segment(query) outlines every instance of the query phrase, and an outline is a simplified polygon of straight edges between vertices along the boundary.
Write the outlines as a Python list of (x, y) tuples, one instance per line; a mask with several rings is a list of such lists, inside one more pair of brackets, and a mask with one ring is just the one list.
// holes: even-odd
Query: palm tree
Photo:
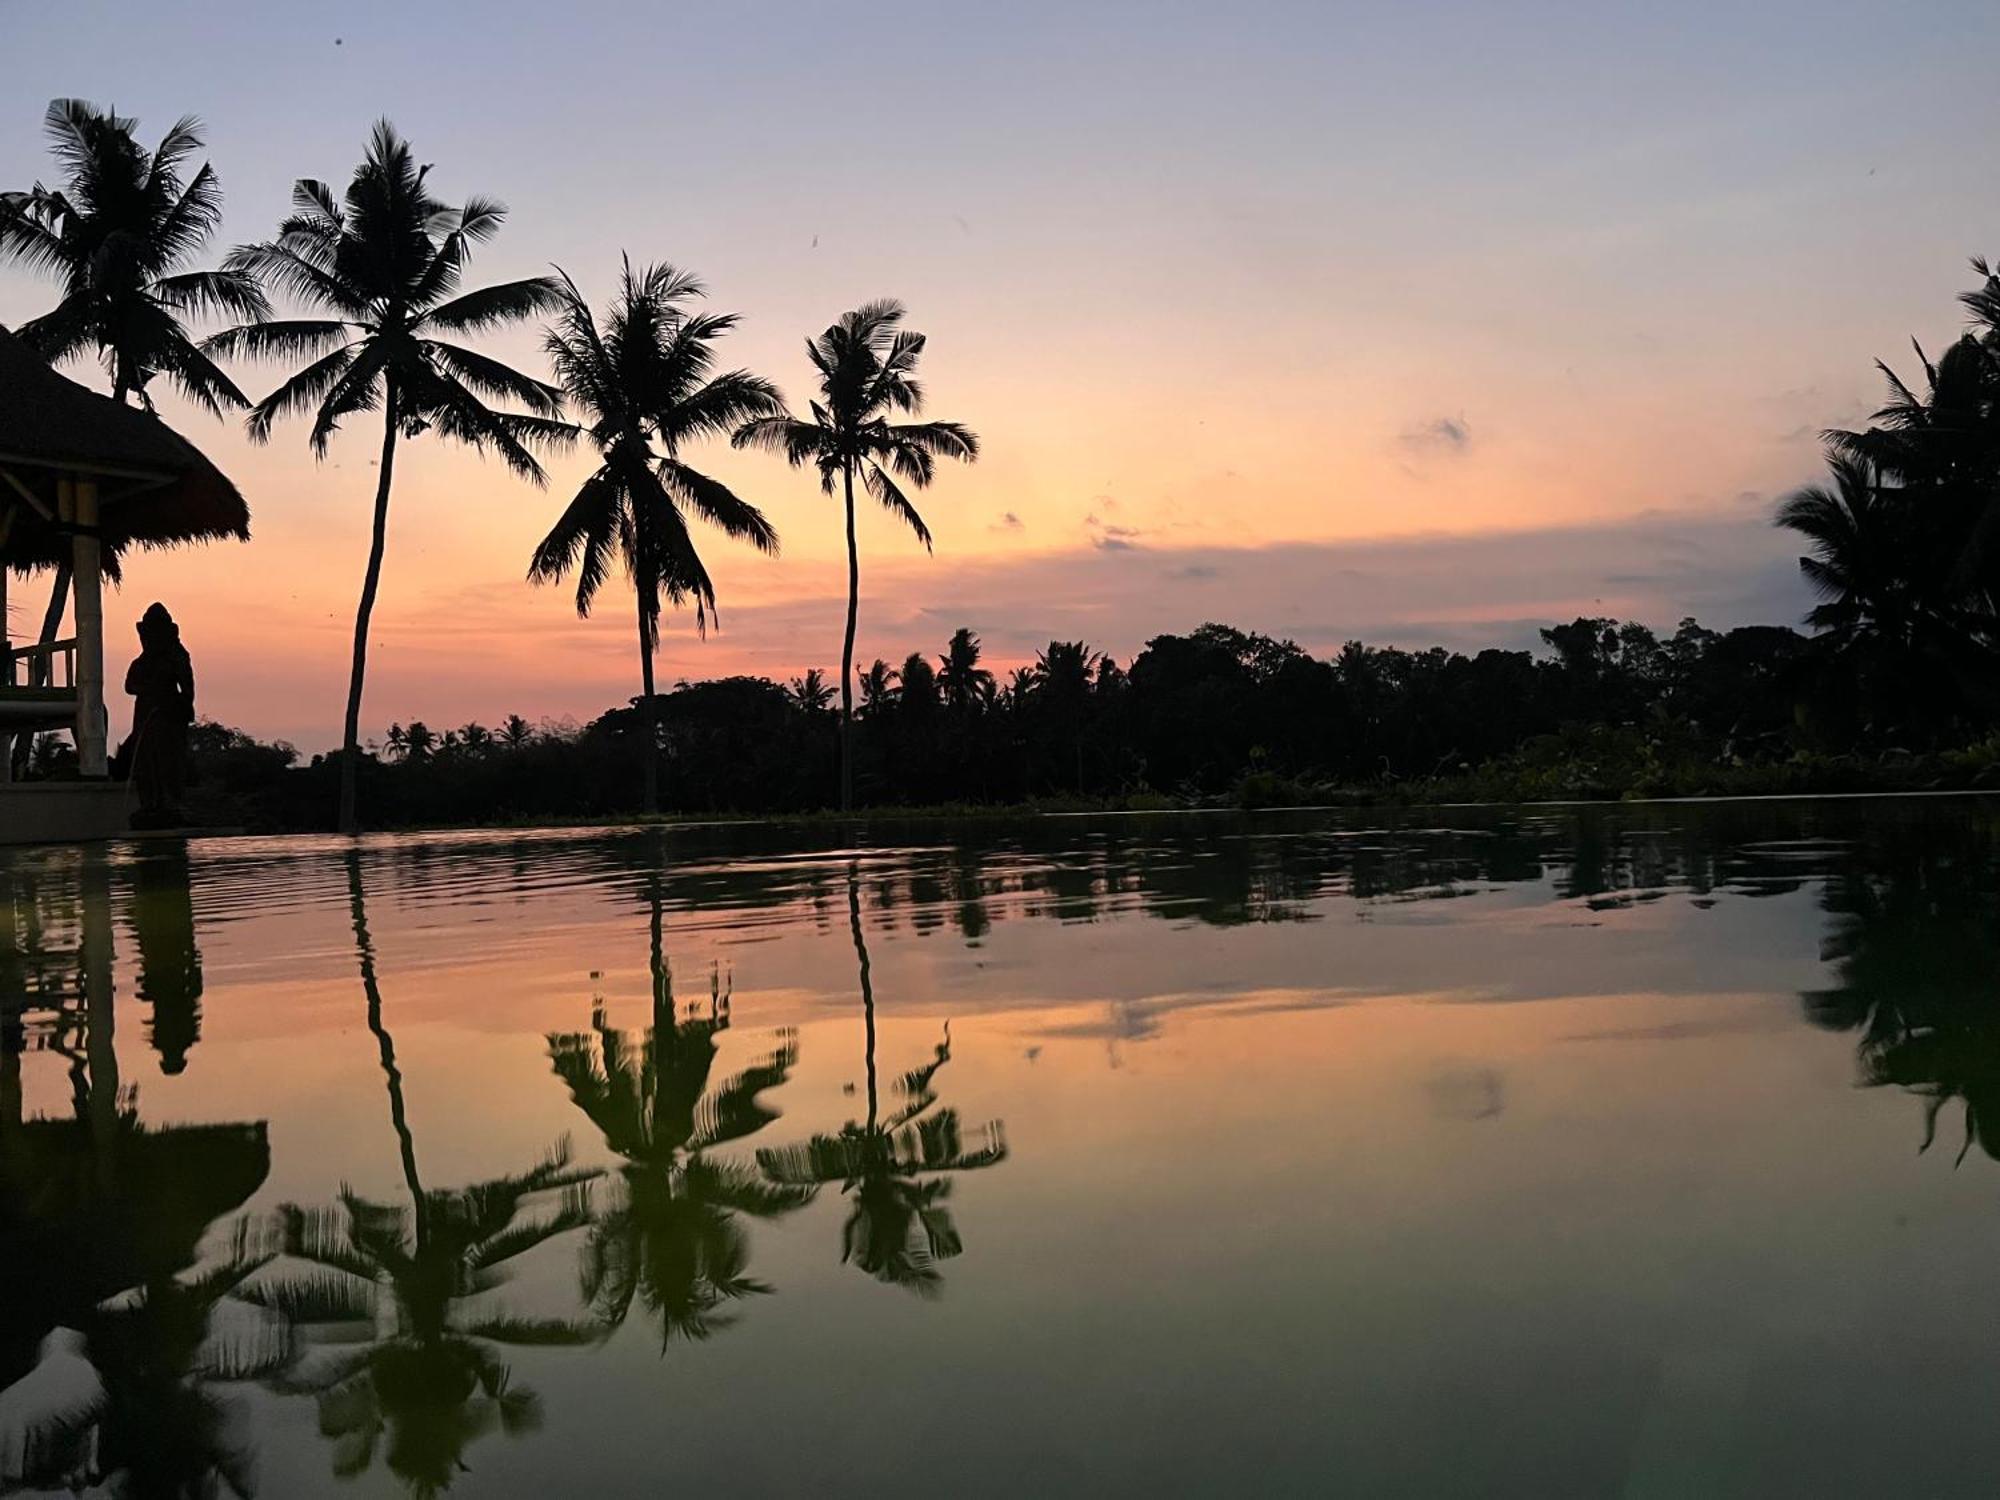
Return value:
[(919, 652), (913, 652), (907, 657), (897, 674), (899, 682), (899, 704), (906, 710), (918, 713), (934, 708), (938, 701), (938, 677), (926, 656)]
[(1078, 794), (1084, 791), (1084, 726), (1093, 674), (1099, 672), (1104, 656), (1081, 642), (1051, 641), (1046, 649), (1038, 654), (1034, 670), (1034, 690), (1030, 701), (1072, 742)]
[(562, 277), (545, 348), (601, 459), (534, 554), (527, 575), (536, 583), (557, 581), (576, 570), (576, 611), (586, 617), (615, 557), (621, 556), (635, 587), (646, 725), (644, 811), (658, 811), (658, 727), (653, 668), (662, 598), (676, 607), (692, 599), (699, 633), (716, 606), (714, 587), (687, 524), (689, 510), (770, 555), (778, 552), (778, 536), (764, 515), (719, 482), (682, 462), (679, 449), (690, 441), (729, 434), (745, 423), (783, 410), (781, 396), (770, 383), (741, 369), (713, 374), (716, 342), (738, 322), (736, 314), (691, 314), (685, 304), (705, 294), (698, 279), (665, 263), (636, 271), (625, 261), (619, 291), (601, 331), (587, 301), (567, 277)]
[(531, 743), (535, 737), (535, 731), (532, 725), (520, 715), (510, 713), (503, 722), (499, 736), (501, 744), (510, 752), (519, 751)]
[(826, 712), (833, 696), (833, 689), (825, 680), (823, 672), (817, 668), (811, 668), (799, 677), (793, 678), (786, 689), (787, 695), (796, 707), (809, 716)]
[(987, 1124), (969, 1146), (955, 1109), (936, 1109), (935, 1075), (950, 1059), (949, 1025), (929, 1064), (903, 1075), (894, 1085), (903, 1102), (884, 1115), (877, 1078), (875, 1013), (870, 961), (861, 926), (858, 871), (850, 865), (847, 885), (851, 935), (856, 952), (864, 1020), (867, 1114), (864, 1122), (848, 1122), (838, 1133), (817, 1135), (802, 1144), (758, 1150), (758, 1164), (774, 1183), (795, 1189), (837, 1183), (852, 1202), (842, 1234), (843, 1263), (852, 1263), (877, 1280), (933, 1297), (942, 1290), (937, 1262), (962, 1254), (962, 1243), (946, 1205), (952, 1174), (993, 1166), (1007, 1157), (1004, 1133), (998, 1120)]
[[(433, 195), (408, 145), (386, 120), (378, 122), (342, 201), (323, 182), (301, 178), (293, 188), (294, 211), (273, 240), (233, 250), (226, 268), (262, 278), (324, 317), (245, 324), (207, 341), (212, 353), (311, 360), (250, 411), (247, 428), (254, 441), (266, 441), (277, 418), (312, 411), (311, 448), (321, 458), (343, 418), (380, 409), (383, 427), (370, 551), (357, 613), (341, 763), (339, 828), (355, 832), (359, 728), (369, 629), (380, 578), (397, 441), (429, 430), (499, 455), (513, 472), (540, 485), (546, 478), (528, 445), (565, 443), (574, 430), (559, 420), (559, 391), (443, 336), (482, 333), (542, 312), (560, 301), (557, 284), (540, 276), (463, 292), (460, 285), (474, 245), (491, 238), (506, 217), (502, 204), (480, 197), (452, 209)], [(497, 409), (494, 400), (517, 402), (526, 413)]]
[(981, 653), (979, 638), (968, 628), (960, 627), (954, 633), (940, 662), (938, 680), (947, 706), (961, 713), (984, 703), (994, 687), (993, 674), (978, 665)]
[(220, 181), (206, 162), (187, 178), (183, 170), (203, 142), (200, 121), (184, 116), (150, 153), (134, 140), (135, 120), (78, 99), (56, 99), (48, 107), (44, 127), (64, 174), (63, 187), (0, 195), (0, 261), (13, 260), (60, 279), (63, 295), (54, 310), (20, 325), (15, 334), (55, 365), (89, 352), (100, 356), (119, 402), (131, 396), (151, 409), (150, 382), (163, 373), (186, 398), (215, 415), (249, 405), (246, 398), (185, 330), (185, 317), (217, 314), (257, 320), (269, 310), (255, 273), (246, 267), (189, 271), (185, 265), (207, 242), (221, 219)]
[(748, 1275), (748, 1241), (737, 1216), (771, 1219), (802, 1207), (815, 1195), (814, 1187), (772, 1184), (747, 1163), (716, 1155), (716, 1148), (757, 1133), (777, 1117), (757, 1096), (784, 1083), (797, 1059), (796, 1038), (786, 1032), (777, 1049), (739, 1073), (711, 1086), (718, 1035), (729, 1027), (728, 996), (712, 973), (707, 1013), (679, 1014), (663, 949), (660, 893), (656, 874), (652, 885), (652, 1025), (638, 1041), (608, 1026), (601, 998), (594, 1004), (591, 1031), (549, 1037), (553, 1069), (623, 1163), (622, 1201), (597, 1217), (583, 1257), (583, 1291), (597, 1319), (608, 1327), (623, 1324), (636, 1297), (659, 1319), (663, 1351), (673, 1339), (703, 1340), (732, 1322), (726, 1304), (771, 1290)]
[(858, 677), (862, 711), (867, 714), (893, 702), (897, 690), (898, 674), (880, 657)]
[[(202, 143), (201, 124), (191, 116), (179, 120), (150, 154), (133, 137), (136, 121), (77, 99), (56, 99), (49, 104), (44, 127), (63, 173), (63, 186), (0, 194), (0, 262), (14, 261), (58, 279), (63, 293), (55, 309), (16, 328), (16, 335), (54, 364), (95, 352), (111, 377), (114, 399), (153, 406), (148, 386), (162, 372), (187, 399), (216, 415), (248, 405), (247, 399), (187, 333), (185, 318), (208, 315), (262, 319), (269, 309), (256, 277), (242, 269), (190, 270), (187, 262), (205, 245), (221, 219), (220, 180), (206, 162), (186, 178), (183, 170)], [(68, 565), (58, 565), (39, 639), (44, 645), (55, 638), (66, 606), (70, 580)]]
[(1824, 633), (1826, 658), (1855, 689), (1854, 703), (1890, 730), (1935, 717), (1980, 687), (1983, 655), (1955, 610), (1934, 586), (1937, 574), (1922, 532), (1926, 522), (1903, 487), (1887, 484), (1867, 459), (1836, 444), (1829, 458), (1832, 485), (1807, 486), (1785, 499), (1776, 523), (1803, 536), (1811, 549), (1798, 565), (1819, 599), (1805, 622)]
[(929, 550), (932, 535), (897, 480), (921, 489), (931, 482), (939, 456), (972, 462), (979, 454), (978, 440), (971, 430), (956, 422), (895, 423), (891, 414), (919, 412), (925, 395), (914, 373), (926, 336), (900, 327), (906, 313), (901, 303), (883, 299), (849, 312), (808, 344), (808, 355), (816, 371), (819, 395), (810, 405), (811, 421), (777, 413), (745, 423), (733, 436), (736, 446), (756, 446), (783, 454), (791, 466), (816, 466), (824, 494), (833, 495), (837, 480), (844, 498), (848, 568), (848, 598), (842, 656), (840, 741), (842, 810), (852, 809), (853, 652), (858, 613), (859, 577), (854, 495), (856, 479), (889, 510), (903, 519)]

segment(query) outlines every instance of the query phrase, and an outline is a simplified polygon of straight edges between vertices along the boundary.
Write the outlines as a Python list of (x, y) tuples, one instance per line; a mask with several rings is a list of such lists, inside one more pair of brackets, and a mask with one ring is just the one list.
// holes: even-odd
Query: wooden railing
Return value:
[(73, 692), (76, 686), (76, 640), (72, 638), (47, 643), (8, 647), (0, 657), (0, 690), (51, 689)]

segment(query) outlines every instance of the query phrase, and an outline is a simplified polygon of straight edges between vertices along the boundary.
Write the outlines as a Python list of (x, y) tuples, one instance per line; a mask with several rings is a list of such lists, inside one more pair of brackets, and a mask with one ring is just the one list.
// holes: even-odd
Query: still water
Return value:
[(1993, 1495), (2000, 1475), (2000, 802), (1934, 799), (875, 827), (865, 835), (776, 828), (148, 843), (0, 855), (0, 1491), (475, 1496), (715, 1494)]

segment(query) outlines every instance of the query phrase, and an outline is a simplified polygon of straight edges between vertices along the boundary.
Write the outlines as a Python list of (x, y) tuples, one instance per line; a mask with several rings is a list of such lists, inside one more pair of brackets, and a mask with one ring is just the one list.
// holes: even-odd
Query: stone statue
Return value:
[(180, 803), (185, 781), (188, 729), (194, 720), (194, 683), (190, 658), (180, 639), (178, 627), (162, 603), (150, 604), (137, 626), (142, 649), (128, 670), (124, 690), (135, 698), (132, 734), (126, 745), (131, 779), (138, 793), (139, 807), (132, 820), (135, 827), (169, 827), (182, 821)]

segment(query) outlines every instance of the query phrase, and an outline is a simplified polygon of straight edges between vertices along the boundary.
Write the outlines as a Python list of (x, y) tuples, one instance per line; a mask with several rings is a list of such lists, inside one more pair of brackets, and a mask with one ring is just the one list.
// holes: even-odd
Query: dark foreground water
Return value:
[(1979, 1495), (2000, 1489), (2000, 803), (1939, 799), (886, 828), (858, 847), (787, 829), (142, 844), (0, 856), (0, 1489), (102, 1485), (116, 1493), (580, 1495), (736, 1494)]

